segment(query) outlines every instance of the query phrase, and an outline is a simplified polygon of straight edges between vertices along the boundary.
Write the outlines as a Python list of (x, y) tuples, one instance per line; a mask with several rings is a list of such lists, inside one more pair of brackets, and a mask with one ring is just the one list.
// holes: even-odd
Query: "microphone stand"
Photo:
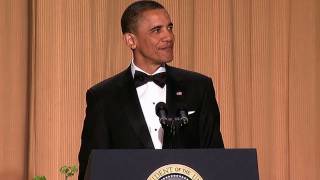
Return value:
[(167, 120), (166, 121), (162, 121), (161, 124), (163, 128), (164, 132), (164, 136), (163, 139), (164, 141), (167, 140), (167, 142), (162, 142), (167, 145), (169, 149), (179, 148), (179, 131), (181, 126), (182, 128), (183, 124), (182, 120), (178, 117), (173, 117), (175, 118), (167, 118)]
[(188, 122), (188, 118), (187, 116), (188, 114), (185, 108), (179, 108), (178, 111), (178, 117), (168, 117), (168, 112), (166, 104), (163, 102), (158, 102), (155, 108), (156, 115), (159, 117), (159, 120), (164, 131), (163, 142), (163, 148), (169, 148), (171, 149), (176, 148), (180, 148), (181, 146), (181, 141), (179, 135), (180, 135), (179, 131), (182, 126), (187, 124)]

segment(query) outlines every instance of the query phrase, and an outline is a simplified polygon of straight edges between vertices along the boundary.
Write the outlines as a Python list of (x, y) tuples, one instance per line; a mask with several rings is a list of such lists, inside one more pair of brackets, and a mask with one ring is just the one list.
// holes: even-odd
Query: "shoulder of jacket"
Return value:
[(174, 76), (179, 79), (189, 81), (211, 81), (211, 78), (207, 76), (197, 72), (192, 71), (179, 68), (169, 66), (168, 68), (169, 72), (170, 70)]
[(88, 89), (88, 92), (90, 92), (96, 96), (99, 97), (103, 96), (111, 92), (116, 91), (119, 86), (123, 81), (125, 78), (126, 74), (126, 70), (125, 70), (121, 72), (100, 82), (94, 85)]

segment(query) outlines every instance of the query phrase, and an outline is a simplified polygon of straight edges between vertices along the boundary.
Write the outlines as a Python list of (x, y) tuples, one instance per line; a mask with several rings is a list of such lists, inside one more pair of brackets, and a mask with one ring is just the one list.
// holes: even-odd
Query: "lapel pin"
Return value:
[(181, 91), (177, 91), (179, 92), (176, 92), (177, 97), (178, 96), (182, 96), (182, 92)]

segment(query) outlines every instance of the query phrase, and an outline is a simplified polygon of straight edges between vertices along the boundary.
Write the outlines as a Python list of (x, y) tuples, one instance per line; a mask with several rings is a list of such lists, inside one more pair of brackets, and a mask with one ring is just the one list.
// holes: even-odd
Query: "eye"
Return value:
[(151, 31), (154, 32), (159, 33), (161, 29), (159, 28), (155, 28)]
[(168, 30), (171, 31), (173, 30), (173, 25), (169, 25), (171, 26), (168, 26)]

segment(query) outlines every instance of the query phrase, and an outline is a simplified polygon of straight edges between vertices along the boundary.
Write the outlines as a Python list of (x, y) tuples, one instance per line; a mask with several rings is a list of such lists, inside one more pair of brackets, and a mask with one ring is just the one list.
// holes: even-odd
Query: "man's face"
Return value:
[(156, 9), (154, 10), (148, 10), (143, 12), (136, 25), (135, 34), (134, 32), (135, 40), (135, 47), (133, 52), (135, 60), (146, 65), (160, 65), (169, 62), (173, 60), (173, 56), (174, 36), (172, 29), (173, 25), (169, 16), (169, 15), (165, 9)]

